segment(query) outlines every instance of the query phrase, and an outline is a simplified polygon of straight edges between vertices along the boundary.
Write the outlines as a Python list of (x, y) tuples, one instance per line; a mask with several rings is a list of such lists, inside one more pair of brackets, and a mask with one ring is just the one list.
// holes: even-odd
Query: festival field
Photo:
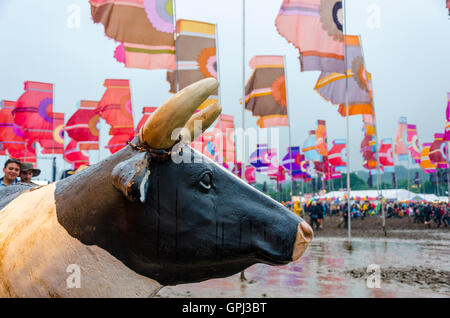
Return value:
[[(245, 272), (246, 281), (240, 281), (240, 273), (226, 279), (214, 279), (200, 283), (164, 287), (155, 297), (241, 297), (246, 298), (259, 297), (263, 298), (340, 297), (450, 297), (450, 271), (448, 265), (450, 261), (450, 228), (437, 229), (434, 223), (429, 230), (422, 224), (414, 224), (407, 217), (400, 219), (386, 219), (387, 238), (381, 228), (381, 220), (375, 217), (352, 221), (352, 243), (350, 249), (347, 238), (347, 229), (337, 227), (339, 217), (327, 217), (324, 222), (324, 229), (315, 232), (315, 239), (301, 260), (285, 266), (275, 267), (259, 264), (253, 266)], [(367, 288), (368, 275), (367, 267), (372, 264), (380, 265), (380, 288)]]

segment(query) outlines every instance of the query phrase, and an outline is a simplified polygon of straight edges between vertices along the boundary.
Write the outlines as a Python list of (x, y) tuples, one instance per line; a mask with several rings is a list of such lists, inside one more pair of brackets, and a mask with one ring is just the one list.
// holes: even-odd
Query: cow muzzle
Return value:
[(313, 238), (313, 231), (309, 224), (308, 224), (304, 221), (303, 221), (298, 224), (296, 239), (294, 243), (294, 245), (292, 257), (293, 261), (298, 260), (303, 254), (306, 250)]

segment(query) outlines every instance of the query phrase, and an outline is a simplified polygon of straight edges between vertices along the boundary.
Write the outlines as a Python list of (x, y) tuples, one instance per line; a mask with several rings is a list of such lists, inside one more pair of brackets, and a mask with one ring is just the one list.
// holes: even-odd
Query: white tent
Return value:
[[(413, 200), (419, 201), (424, 200), (429, 202), (440, 201), (444, 202), (448, 202), (448, 197), (439, 197), (433, 194), (419, 194), (411, 192), (404, 189), (389, 189), (387, 190), (363, 190), (351, 191), (350, 195), (352, 199), (353, 198), (360, 198), (363, 200), (366, 198), (372, 199), (378, 197), (380, 191), (385, 199), (392, 200), (404, 201)], [(316, 198), (321, 199), (338, 199), (342, 200), (346, 198), (347, 192), (345, 191), (333, 191), (321, 196), (317, 196)]]

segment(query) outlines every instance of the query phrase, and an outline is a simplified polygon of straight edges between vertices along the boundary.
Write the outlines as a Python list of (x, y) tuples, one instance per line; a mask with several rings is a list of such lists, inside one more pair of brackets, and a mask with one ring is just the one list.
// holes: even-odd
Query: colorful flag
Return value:
[(271, 167), (272, 161), (276, 159), (276, 151), (277, 150), (268, 148), (266, 144), (258, 144), (257, 147), (256, 151), (253, 152), (250, 156), (250, 158), (249, 163), (254, 167), (255, 167), (257, 172), (268, 172), (270, 165)]
[(392, 139), (390, 138), (386, 138), (381, 140), (381, 143), (379, 151), (379, 161), (383, 168), (385, 172), (394, 172), (394, 161), (392, 145)]
[(106, 90), (97, 106), (96, 112), (111, 126), (109, 134), (112, 135), (123, 135), (134, 136), (134, 131), (132, 110), (131, 95), (130, 91), (129, 80), (106, 79), (104, 84)]
[(235, 165), (234, 166), (232, 172), (234, 174), (240, 178), (242, 178), (242, 164), (241, 162), (237, 162), (233, 164)]
[(316, 137), (316, 148), (319, 153), (322, 157), (327, 157), (328, 155), (327, 137), (326, 130), (326, 122), (323, 120), (318, 120), (317, 122)]
[(328, 72), (335, 72), (344, 73), (345, 69), (344, 64), (343, 17), (343, 9), (341, 0), (284, 0), (282, 4), (275, 23), (277, 29), (280, 35), (295, 46), (299, 50), (301, 67), (301, 71), (312, 71), (316, 70)]
[[(202, 79), (211, 77), (218, 78), (218, 63), (216, 51), (216, 25), (203, 22), (187, 20), (177, 20), (177, 27), (176, 49), (177, 61), (177, 70), (172, 72), (167, 72), (167, 80), (170, 85), (170, 92), (174, 93)], [(207, 100), (200, 105), (200, 109), (205, 108), (211, 104), (218, 101), (219, 92), (217, 88)]]
[(30, 140), (24, 140), (25, 135), (22, 129), (14, 123), (14, 118), (12, 112), (15, 108), (16, 102), (12, 101), (2, 100), (0, 103), (0, 140), (2, 144), (2, 150), (7, 152), (10, 157), (24, 161), (25, 159), (29, 162), (36, 163), (36, 153), (34, 143)]
[(434, 173), (436, 172), (436, 168), (435, 164), (431, 162), (429, 155), (431, 143), (423, 143), (422, 146), (421, 158), (420, 167), (427, 173)]
[(370, 74), (366, 71), (359, 36), (347, 36), (348, 50), (348, 60), (347, 81), (345, 72), (340, 73), (334, 72), (322, 72), (316, 84), (315, 89), (324, 99), (335, 105), (339, 105), (338, 111), (344, 118), (347, 114), (347, 109), (346, 107), (347, 101), (349, 106), (349, 116), (361, 114), (373, 114), (372, 103), (371, 83)]
[(446, 5), (449, 12), (449, 16), (450, 14), (450, 0), (446, 0)]
[(445, 134), (438, 133), (434, 135), (434, 141), (431, 143), (429, 153), (429, 157), (432, 163), (433, 162), (437, 167), (438, 168), (443, 169), (447, 169), (448, 167), (447, 161), (448, 151), (447, 143), (443, 141), (444, 135)]
[(245, 179), (246, 179), (248, 184), (252, 184), (256, 183), (255, 173), (256, 169), (252, 166), (246, 166), (245, 172), (244, 173)]
[(313, 130), (311, 130), (308, 137), (304, 143), (302, 150), (306, 158), (307, 159), (313, 161), (322, 161), (322, 157), (319, 153), (316, 148), (316, 132)]
[(287, 110), (286, 85), (284, 67), (284, 56), (254, 56), (250, 62), (250, 67), (254, 70), (246, 85), (245, 92), (245, 108), (252, 112), (253, 116), (259, 117), (256, 124), (261, 128), (280, 126), (289, 126)]
[(335, 139), (337, 140), (333, 140), (333, 145), (331, 149), (329, 150), (328, 155), (328, 160), (331, 166), (333, 166), (335, 171), (340, 172), (346, 172), (347, 166), (347, 159), (346, 140), (344, 139)]
[(37, 82), (25, 81), (24, 86), (25, 91), (18, 99), (12, 112), (14, 119), (14, 123), (22, 129), (24, 133), (24, 139), (39, 142), (43, 148), (45, 141), (53, 140), (53, 115), (53, 84)]
[(172, 0), (90, 0), (91, 12), (94, 23), (102, 23), (107, 36), (121, 43), (116, 49), (114, 55), (117, 61), (124, 63), (126, 67), (132, 68), (151, 69), (165, 69), (174, 70), (176, 66), (173, 17)]
[(106, 148), (113, 154), (125, 147), (127, 144), (127, 142), (132, 140), (133, 136), (125, 135), (113, 135), (106, 146), (104, 147)]
[(302, 174), (302, 170), (301, 166), (302, 162), (302, 157), (300, 151), (300, 147), (290, 147), (287, 149), (287, 153), (284, 157), (281, 162), (281, 164), (285, 169), (288, 174), (292, 176), (297, 176)]
[(421, 160), (421, 150), (419, 144), (418, 135), (416, 125), (407, 125), (407, 140), (408, 148), (412, 157), (415, 163), (419, 164)]
[(215, 126), (212, 132), (214, 136), (214, 141), (216, 152), (216, 161), (222, 163), (234, 163), (236, 160), (235, 148), (234, 131), (234, 117), (230, 115), (221, 114), (218, 118)]
[(97, 126), (99, 122), (100, 116), (96, 112), (98, 102), (94, 101), (82, 100), (78, 102), (76, 111), (68, 120), (64, 129), (67, 133), (69, 137), (78, 142), (77, 145), (80, 150), (99, 150), (99, 130)]
[(70, 164), (72, 164), (72, 170), (77, 170), (81, 165), (85, 165), (89, 166), (89, 154), (79, 148), (76, 140), (71, 140), (67, 146), (66, 147), (64, 151), (63, 159)]
[(135, 133), (138, 134), (140, 130), (150, 116), (157, 108), (158, 107), (143, 107), (142, 114), (143, 112), (143, 115), (137, 126), (135, 130)]
[(446, 122), (444, 138), (445, 141), (450, 141), (450, 93), (447, 93), (447, 99), (446, 116)]
[(41, 140), (41, 146), (43, 147), (42, 152), (44, 154), (64, 154), (64, 113), (53, 113), (53, 139)]
[(408, 149), (407, 144), (408, 146), (407, 137), (407, 118), (405, 117), (400, 117), (397, 131), (395, 139), (394, 153), (397, 155), (399, 160), (402, 161), (407, 161), (408, 159)]

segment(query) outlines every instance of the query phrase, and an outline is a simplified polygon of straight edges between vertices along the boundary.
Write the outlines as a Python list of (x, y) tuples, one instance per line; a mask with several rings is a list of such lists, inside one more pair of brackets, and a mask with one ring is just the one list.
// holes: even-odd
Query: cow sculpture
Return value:
[[(219, 85), (215, 79), (210, 78), (195, 83), (179, 92), (155, 112), (128, 146), (102, 161), (72, 176), (46, 186), (32, 188), (25, 185), (10, 186), (0, 192), (0, 297), (146, 297), (155, 295), (162, 286), (193, 282), (232, 275), (258, 262), (274, 265), (282, 265), (299, 258), (310, 243), (313, 233), (308, 224), (277, 202), (253, 188), (225, 169), (189, 147), (185, 142), (203, 131), (195, 132), (194, 123), (201, 120), (204, 130), (215, 121), (221, 110), (217, 103), (195, 114), (196, 109)], [(78, 287), (68, 283), (76, 273), (76, 267), (80, 270)]]

